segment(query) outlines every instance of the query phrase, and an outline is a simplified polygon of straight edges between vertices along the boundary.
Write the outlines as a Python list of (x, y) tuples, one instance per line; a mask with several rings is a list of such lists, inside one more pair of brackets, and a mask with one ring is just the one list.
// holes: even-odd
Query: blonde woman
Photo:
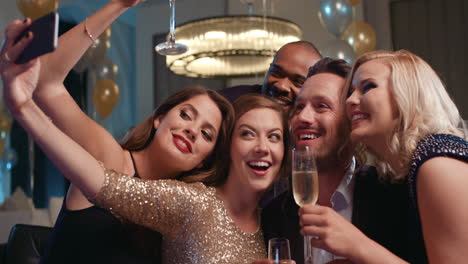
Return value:
[(352, 124), (351, 139), (365, 145), (367, 149), (376, 155), (378, 167), (384, 176), (394, 181), (404, 180), (408, 182), (410, 197), (410, 218), (409, 229), (410, 263), (464, 263), (468, 257), (468, 230), (466, 226), (468, 219), (468, 193), (465, 188), (468, 184), (468, 144), (459, 126), (463, 121), (456, 106), (449, 96), (440, 79), (434, 71), (424, 60), (408, 51), (401, 50), (396, 52), (375, 52), (364, 55), (358, 59), (353, 68), (348, 84), (347, 112)]

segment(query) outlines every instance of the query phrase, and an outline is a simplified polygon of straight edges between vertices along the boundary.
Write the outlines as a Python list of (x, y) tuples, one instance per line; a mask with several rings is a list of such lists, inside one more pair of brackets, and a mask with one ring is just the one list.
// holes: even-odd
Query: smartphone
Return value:
[(58, 13), (54, 12), (48, 14), (33, 21), (30, 27), (24, 30), (16, 40), (17, 42), (27, 35), (29, 31), (33, 32), (34, 37), (30, 44), (28, 45), (20, 55), (15, 62), (17, 64), (22, 64), (27, 62), (40, 56), (55, 50), (57, 46), (58, 36), (58, 24), (59, 20)]

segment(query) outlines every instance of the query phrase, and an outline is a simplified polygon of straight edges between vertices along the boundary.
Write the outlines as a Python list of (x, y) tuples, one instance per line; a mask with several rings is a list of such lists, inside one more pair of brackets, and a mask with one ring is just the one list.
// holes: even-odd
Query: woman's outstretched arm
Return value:
[[(81, 190), (83, 194), (89, 197), (93, 196), (98, 192), (102, 185), (104, 180), (104, 173), (102, 168), (94, 157), (58, 129), (52, 122), (35, 103), (32, 99), (16, 104), (7, 103), (8, 107), (12, 113), (14, 117), (35, 141), (54, 164), (66, 177), (70, 181)], [(5, 91), (12, 88), (5, 86)], [(4, 100), (11, 100), (8, 97)]]
[[(4, 102), (14, 117), (67, 179), (80, 189), (85, 196), (92, 197), (102, 206), (109, 209), (138, 224), (142, 224), (166, 234), (170, 233), (175, 234), (182, 231), (182, 228), (174, 228), (175, 223), (180, 223), (189, 215), (204, 215), (205, 211), (202, 206), (195, 206), (190, 201), (196, 200), (193, 196), (198, 197), (197, 190), (202, 194), (206, 192), (205, 188), (201, 183), (196, 187), (173, 180), (163, 181), (145, 181), (110, 170), (104, 169), (94, 157), (78, 144), (58, 129), (50, 119), (37, 105), (32, 98), (32, 94), (37, 84), (41, 63), (39, 59), (20, 65), (12, 63), (24, 48), (32, 40), (32, 35), (15, 45), (4, 48), (0, 53), (0, 71), (4, 87)], [(173, 202), (173, 197), (178, 197), (177, 202)], [(138, 195), (128, 195), (129, 191)], [(27, 24), (19, 26), (25, 28)]]
[[(108, 167), (127, 173), (133, 173), (133, 167), (126, 151), (122, 149), (120, 145), (109, 132), (86, 115), (75, 102), (64, 86), (63, 82), (68, 73), (83, 55), (93, 42), (85, 31), (85, 23), (88, 31), (96, 38), (119, 16), (129, 8), (145, 0), (112, 0), (85, 21), (71, 29), (60, 37), (57, 49), (53, 52), (41, 57), (42, 66), (37, 88), (34, 93), (34, 100), (43, 111), (53, 120), (56, 126)], [(76, 187), (72, 184), (67, 196), (67, 208), (74, 210), (86, 208), (92, 206)]]
[(125, 153), (111, 134), (84, 113), (74, 101), (64, 86), (63, 82), (66, 76), (92, 43), (92, 41), (85, 30), (85, 24), (89, 33), (96, 38), (116, 19), (130, 7), (135, 6), (143, 0), (112, 0), (85, 21), (71, 29), (60, 37), (57, 49), (53, 52), (41, 57), (41, 62), (43, 66), (41, 69), (38, 86), (34, 93), (34, 100), (43, 111), (53, 120), (55, 125), (99, 160), (102, 160), (107, 167), (114, 168), (129, 173), (131, 172), (131, 164), (125, 163)]
[[(37, 86), (31, 87), (29, 92), (35, 96), (35, 101), (43, 102), (39, 105), (53, 121), (55, 125), (108, 167), (130, 174), (134, 172), (132, 164), (127, 152), (123, 150), (111, 134), (84, 113), (69, 95), (62, 82), (64, 77), (91, 42), (87, 35), (83, 38), (82, 25), (79, 25), (61, 37), (61, 42), (57, 50), (40, 58), (43, 67), (38, 75)], [(91, 27), (95, 23), (105, 26), (104, 22), (100, 21), (104, 16), (109, 24), (116, 18), (110, 13), (118, 15), (129, 6), (122, 3), (137, 3), (141, 1), (116, 0), (109, 3), (94, 15), (88, 19), (87, 26)], [(23, 21), (15, 20), (6, 28), (5, 41), (2, 55), (8, 50), (12, 51), (23, 49), (13, 42), (25, 28), (31, 24), (30, 20)], [(73, 184), (67, 196), (67, 208), (74, 210), (86, 208), (92, 205), (87, 200)], [(42, 88), (42, 93), (37, 93), (38, 88)], [(5, 68), (5, 63), (0, 67)], [(61, 76), (58, 80), (55, 76)], [(74, 60), (73, 55), (77, 56)], [(68, 56), (67, 52), (72, 54)]]
[(27, 63), (18, 65), (14, 63), (15, 60), (34, 37), (32, 33), (18, 43), (14, 44), (13, 41), (19, 32), (25, 29), (30, 23), (30, 21), (25, 22), (17, 21), (15, 27), (8, 27), (6, 31), (6, 41), (0, 53), (0, 72), (4, 86), (3, 95), (4, 102), (14, 117), (33, 138), (46, 154), (59, 169), (63, 173), (87, 195), (91, 196), (96, 194), (102, 185), (104, 177), (104, 173), (96, 159), (87, 152), (80, 146), (60, 131), (35, 103), (32, 98), (32, 94), (36, 86), (37, 86), (41, 64), (40, 59), (36, 59)]

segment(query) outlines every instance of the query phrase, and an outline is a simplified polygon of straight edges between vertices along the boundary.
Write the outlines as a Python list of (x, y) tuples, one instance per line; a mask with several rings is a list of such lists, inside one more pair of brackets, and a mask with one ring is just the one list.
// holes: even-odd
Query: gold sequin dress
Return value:
[(197, 263), (251, 263), (254, 259), (267, 258), (261, 229), (254, 233), (246, 233), (239, 229), (228, 215), (222, 201), (216, 195), (216, 189), (212, 187), (207, 187), (201, 183), (189, 184), (174, 180), (159, 180), (147, 181), (125, 175), (105, 168), (105, 182), (97, 195), (89, 200), (96, 205), (107, 209), (116, 215), (135, 223), (155, 230), (163, 234), (163, 263)]

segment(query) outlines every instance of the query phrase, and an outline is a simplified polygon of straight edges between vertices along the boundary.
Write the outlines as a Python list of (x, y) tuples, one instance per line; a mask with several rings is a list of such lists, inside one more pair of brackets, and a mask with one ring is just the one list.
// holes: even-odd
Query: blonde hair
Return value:
[[(364, 54), (357, 59), (348, 78), (344, 95), (348, 94), (356, 70), (365, 63), (372, 60), (378, 60), (390, 68), (390, 90), (398, 112), (398, 121), (388, 144), (391, 152), (400, 155), (400, 169), (396, 172), (389, 163), (381, 159), (376, 155), (376, 164), (382, 178), (388, 178), (392, 181), (400, 181), (407, 175), (413, 153), (419, 140), (427, 135), (439, 133), (445, 133), (464, 137), (464, 133), (458, 127), (463, 121), (455, 104), (450, 97), (436, 72), (421, 58), (406, 50), (392, 51), (377, 51)], [(365, 149), (372, 153), (369, 149)]]

